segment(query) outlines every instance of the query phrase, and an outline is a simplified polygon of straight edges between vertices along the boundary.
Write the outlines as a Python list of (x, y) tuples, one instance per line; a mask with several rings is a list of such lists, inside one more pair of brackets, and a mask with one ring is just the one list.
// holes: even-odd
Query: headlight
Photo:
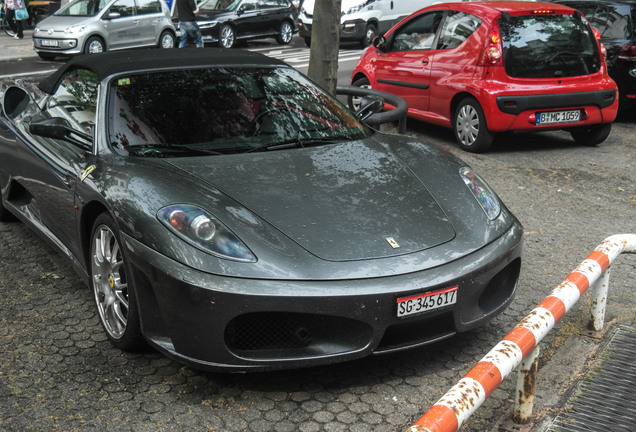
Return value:
[(255, 262), (256, 258), (240, 239), (220, 222), (204, 210), (196, 206), (188, 204), (175, 204), (160, 209), (157, 214), (158, 220), (177, 236), (193, 246), (219, 257), (246, 262)]
[(494, 220), (500, 214), (501, 206), (498, 198), (496, 195), (484, 181), (468, 167), (461, 167), (459, 171), (461, 177), (466, 185), (470, 190), (490, 220)]
[(218, 23), (218, 21), (200, 21), (197, 23), (200, 29), (204, 29), (211, 28), (215, 27)]
[(64, 30), (64, 33), (68, 35), (73, 34), (77, 34), (81, 33), (85, 30), (86, 26), (87, 25), (75, 25), (70, 27), (69, 27)]

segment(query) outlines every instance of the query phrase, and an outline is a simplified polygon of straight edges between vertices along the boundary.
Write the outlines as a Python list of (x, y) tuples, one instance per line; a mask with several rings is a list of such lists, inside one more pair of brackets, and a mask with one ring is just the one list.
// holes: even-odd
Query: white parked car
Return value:
[(74, 0), (38, 24), (33, 33), (33, 48), (42, 59), (51, 60), (57, 56), (70, 56), (85, 53), (93, 53), (132, 48), (156, 46), (163, 48), (171, 48), (175, 47), (176, 33), (171, 18), (169, 9), (164, 0)]

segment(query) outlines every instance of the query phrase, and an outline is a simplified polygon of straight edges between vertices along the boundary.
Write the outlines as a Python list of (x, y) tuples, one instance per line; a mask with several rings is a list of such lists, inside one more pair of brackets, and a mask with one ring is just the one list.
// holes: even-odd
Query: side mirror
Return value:
[(34, 135), (66, 141), (83, 149), (87, 150), (91, 150), (92, 137), (84, 132), (73, 129), (70, 123), (66, 119), (57, 117), (55, 118), (49, 118), (33, 122), (29, 124), (29, 132)]
[(372, 40), (372, 45), (378, 50), (382, 52), (386, 52), (386, 40), (384, 36), (377, 36)]
[(116, 19), (121, 17), (121, 13), (117, 12), (109, 12), (106, 16), (105, 18), (109, 20)]
[(21, 88), (13, 86), (8, 88), (5, 92), (3, 102), (4, 112), (7, 117), (11, 119), (14, 119), (24, 112), (30, 101), (30, 98), (27, 92)]
[(355, 113), (357, 117), (361, 122), (365, 120), (372, 115), (377, 113), (381, 111), (384, 105), (384, 99), (378, 96), (371, 95), (365, 96), (360, 100), (360, 106), (359, 110)]

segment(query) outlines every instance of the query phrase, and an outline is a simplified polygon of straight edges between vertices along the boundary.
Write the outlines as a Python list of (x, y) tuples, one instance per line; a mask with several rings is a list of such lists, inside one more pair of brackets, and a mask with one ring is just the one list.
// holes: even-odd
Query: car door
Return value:
[(265, 34), (271, 34), (278, 33), (281, 25), (286, 16), (287, 5), (284, 0), (259, 0), (260, 20), (260, 33)]
[(107, 10), (106, 15), (115, 13), (120, 15), (110, 18), (107, 26), (108, 38), (108, 49), (113, 50), (127, 48), (140, 45), (139, 41), (143, 40), (142, 33), (142, 29), (139, 17), (136, 12), (135, 0), (118, 0)]
[(407, 103), (410, 110), (427, 111), (429, 107), (430, 81), (433, 47), (436, 40), (439, 26), (444, 14), (442, 9), (421, 14), (408, 21), (390, 36), (388, 52), (378, 50), (375, 68), (375, 75), (378, 90), (394, 94), (404, 99)]
[(145, 45), (155, 45), (159, 37), (159, 32), (162, 30), (160, 25), (164, 18), (161, 5), (159, 0), (136, 0), (137, 11), (137, 15), (139, 22), (141, 36), (139, 43)]
[(466, 42), (481, 25), (482, 20), (476, 16), (465, 12), (448, 10), (441, 26), (435, 48), (430, 52), (429, 101), (427, 110), (437, 116), (447, 119), (451, 119), (450, 105), (453, 97), (465, 83), (470, 81), (474, 75), (478, 59), (481, 54), (482, 44), (478, 43), (471, 44)]
[(239, 6), (236, 13), (235, 26), (238, 39), (243, 36), (248, 36), (260, 33), (260, 11), (258, 3), (258, 0), (243, 0)]
[[(10, 111), (6, 100), (2, 101), (5, 109), (0, 108), (0, 187), (6, 188), (10, 180), (15, 174), (15, 168), (17, 165), (17, 148), (20, 143), (9, 120), (5, 115), (6, 111)], [(8, 99), (11, 95), (7, 96), (5, 89), (5, 98)], [(6, 189), (0, 192), (6, 193)]]
[[(60, 139), (48, 138), (35, 135), (33, 140), (18, 148), (19, 172), (18, 178), (22, 188), (25, 202), (25, 211), (34, 223), (43, 225), (53, 236), (49, 237), (64, 249), (68, 249), (77, 258), (81, 257), (76, 220), (76, 187), (86, 166), (86, 159), (90, 154), (91, 142), (85, 141), (86, 149)], [(95, 105), (97, 93), (97, 78), (91, 71), (77, 69), (66, 74), (63, 78), (60, 85), (48, 101), (41, 115), (42, 118), (61, 118), (66, 120), (72, 128), (92, 136), (95, 123)], [(37, 118), (32, 118), (27, 121), (32, 121)]]

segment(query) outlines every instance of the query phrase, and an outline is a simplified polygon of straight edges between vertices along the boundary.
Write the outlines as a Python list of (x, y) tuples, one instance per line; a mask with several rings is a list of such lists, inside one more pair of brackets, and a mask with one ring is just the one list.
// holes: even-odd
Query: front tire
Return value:
[(118, 231), (112, 218), (108, 213), (102, 213), (96, 220), (92, 229), (90, 252), (90, 269), (91, 281), (100, 322), (113, 346), (123, 350), (136, 350), (144, 345), (136, 299), (129, 270)]
[(361, 39), (360, 44), (362, 48), (365, 48), (371, 45), (373, 41), (377, 35), (377, 31), (376, 26), (372, 24), (368, 24), (366, 27), (365, 31), (365, 35), (363, 39)]
[(598, 124), (590, 126), (581, 127), (570, 130), (570, 133), (575, 142), (580, 145), (589, 146), (596, 146), (606, 140), (611, 131), (611, 122), (606, 124)]
[(232, 48), (235, 44), (236, 40), (236, 36), (234, 30), (232, 26), (226, 24), (221, 27), (219, 34), (220, 35), (219, 42), (222, 47), (228, 49)]
[(488, 151), (494, 139), (494, 135), (488, 130), (485, 116), (483, 110), (477, 100), (472, 97), (467, 97), (461, 101), (454, 113), (453, 120), (453, 130), (457, 141), (461, 149), (469, 152), (478, 153), (483, 153)]
[(293, 28), (289, 21), (284, 21), (281, 25), (279, 33), (276, 39), (279, 45), (286, 45), (290, 43), (292, 39), (293, 33)]
[(160, 36), (159, 41), (158, 47), (160, 48), (167, 49), (174, 48), (176, 44), (176, 40), (175, 37), (171, 32), (166, 30), (167, 31), (162, 32)]
[[(348, 95), (348, 105), (350, 109), (354, 112), (358, 111), (360, 109), (360, 105), (362, 98), (361, 96)], [(352, 84), (353, 87), (357, 87), (369, 89), (373, 89), (369, 81), (366, 77), (356, 79)]]
[(103, 52), (107, 51), (104, 43), (99, 37), (93, 36), (86, 41), (84, 52), (86, 54), (94, 54)]

